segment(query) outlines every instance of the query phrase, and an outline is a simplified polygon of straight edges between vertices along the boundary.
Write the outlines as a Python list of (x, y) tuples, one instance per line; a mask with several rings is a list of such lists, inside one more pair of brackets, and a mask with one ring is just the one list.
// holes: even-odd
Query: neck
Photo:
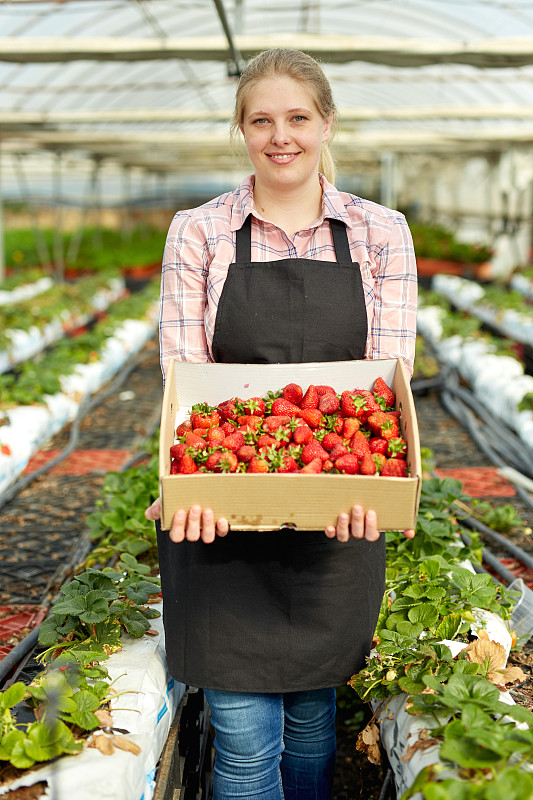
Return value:
[(297, 231), (309, 226), (322, 212), (322, 188), (318, 177), (312, 186), (287, 187), (283, 192), (260, 184), (256, 180), (254, 188), (254, 200), (257, 210), (264, 218), (280, 227), (288, 234), (292, 236)]

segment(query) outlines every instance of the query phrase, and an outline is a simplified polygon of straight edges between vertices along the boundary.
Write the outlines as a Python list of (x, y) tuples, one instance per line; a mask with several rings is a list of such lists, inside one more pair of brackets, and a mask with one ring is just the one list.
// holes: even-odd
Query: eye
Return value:
[(308, 118), (303, 115), (295, 115), (293, 118), (293, 120), (297, 122), (306, 121), (307, 119)]
[(269, 121), (265, 118), (258, 118), (254, 120), (253, 120), (252, 124), (256, 125), (257, 124), (264, 124), (268, 122)]

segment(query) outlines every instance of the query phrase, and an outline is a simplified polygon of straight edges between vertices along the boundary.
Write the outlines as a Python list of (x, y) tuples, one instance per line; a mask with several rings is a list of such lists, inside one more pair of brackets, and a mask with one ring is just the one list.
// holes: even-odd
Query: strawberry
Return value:
[(257, 396), (242, 402), (242, 406), (245, 415), (256, 416), (262, 417), (265, 413), (265, 402), (261, 397)]
[(190, 419), (179, 424), (176, 429), (176, 436), (179, 437), (189, 431), (192, 431), (192, 424)]
[(336, 394), (327, 393), (320, 396), (318, 408), (325, 414), (329, 415), (335, 413), (340, 407), (340, 401)]
[(300, 410), (300, 417), (312, 428), (318, 428), (322, 424), (323, 420), (323, 416), (321, 411), (317, 408), (308, 408)]
[(185, 434), (184, 440), (187, 447), (193, 447), (196, 449), (202, 449), (206, 447), (207, 443), (203, 437), (199, 436), (193, 432), (189, 432)]
[(288, 424), (291, 420), (291, 416), (287, 415), (275, 415), (266, 417), (263, 422), (263, 429), (267, 432), (271, 433), (279, 428)]
[(387, 459), (381, 470), (381, 475), (389, 477), (407, 477), (408, 474), (406, 461), (404, 459), (396, 458)]
[(190, 474), (194, 473), (198, 471), (198, 467), (197, 465), (189, 453), (185, 453), (182, 457), (179, 463), (179, 468), (178, 470), (180, 474)]
[(220, 418), (225, 421), (230, 420), (236, 420), (238, 415), (236, 408), (236, 404), (241, 401), (236, 397), (229, 400), (227, 400), (217, 406), (217, 408)]
[(179, 473), (179, 460), (175, 459), (173, 459), (171, 463), (170, 474), (174, 475)]
[(350, 447), (352, 451), (358, 458), (362, 458), (366, 453), (370, 453), (370, 447), (367, 439), (362, 431), (357, 431), (354, 435), (350, 441)]
[(282, 397), (294, 404), (294, 405), (299, 406), (303, 397), (303, 391), (302, 387), (295, 383), (291, 383), (282, 388)]
[(206, 439), (211, 447), (216, 447), (222, 443), (226, 435), (223, 429), (219, 426), (214, 426), (216, 427), (209, 428), (207, 432)]
[(350, 451), (347, 446), (342, 443), (341, 444), (335, 445), (329, 454), (330, 458), (333, 462), (338, 458), (349, 453)]
[(332, 470), (334, 466), (334, 464), (332, 460), (328, 458), (327, 460), (323, 462), (323, 470), (324, 472), (328, 472)]
[(355, 389), (354, 392), (344, 391), (341, 396), (341, 409), (345, 417), (357, 417), (363, 421), (373, 412), (381, 410), (379, 405), (370, 391), (361, 389)]
[(272, 436), (268, 434), (264, 434), (259, 436), (257, 440), (257, 447), (259, 451), (273, 446), (277, 449), (281, 446), (278, 440)]
[(339, 472), (347, 474), (357, 474), (359, 470), (359, 460), (356, 455), (351, 452), (336, 459), (334, 463), (335, 467)]
[(336, 446), (334, 445), (342, 444), (342, 439), (337, 433), (333, 432), (329, 432), (323, 437), (322, 442), (322, 447), (329, 452)]
[(196, 436), (199, 436), (205, 439), (206, 437), (208, 428), (195, 427), (192, 431)]
[(312, 441), (313, 437), (313, 431), (307, 424), (303, 423), (294, 429), (292, 436), (294, 442), (299, 445), (302, 444), (307, 444)]
[(251, 430), (257, 430), (261, 425), (263, 421), (263, 417), (258, 415), (240, 415), (237, 419), (238, 424), (240, 427), (244, 427)]
[(318, 409), (319, 397), (315, 385), (310, 385), (304, 395), (300, 404), (300, 409)]
[(327, 452), (318, 440), (313, 439), (310, 443), (306, 444), (302, 450), (301, 459), (304, 464), (307, 464), (319, 457), (323, 461), (327, 460), (329, 457)]
[(372, 453), (372, 457), (376, 466), (376, 473), (380, 474), (384, 465), (386, 461), (386, 455), (379, 453)]
[(300, 415), (300, 411), (299, 407), (285, 398), (281, 397), (282, 398), (277, 398), (272, 402), (271, 411), (271, 415), (274, 416), (285, 415), (298, 417)]
[(317, 474), (321, 472), (323, 467), (323, 462), (321, 458), (315, 458), (298, 471), (301, 473), (310, 474)]
[(376, 472), (376, 464), (373, 459), (373, 455), (367, 452), (360, 461), (359, 466), (359, 470), (360, 474), (365, 475), (374, 475)]
[(402, 457), (406, 455), (407, 451), (407, 444), (403, 438), (399, 437), (394, 437), (388, 440), (388, 446), (386, 454), (389, 458), (396, 457)]
[(206, 429), (218, 425), (220, 421), (220, 416), (218, 410), (210, 406), (206, 403), (201, 403), (193, 406), (190, 418), (193, 428), (202, 428)]
[(243, 431), (235, 431), (235, 432), (225, 437), (223, 443), (223, 448), (230, 450), (235, 453), (237, 450), (245, 444), (245, 439)]
[(358, 431), (360, 427), (360, 423), (358, 419), (354, 417), (348, 417), (344, 420), (343, 433), (342, 431), (343, 438), (348, 440), (352, 438), (354, 434)]
[(223, 472), (235, 472), (238, 465), (238, 459), (234, 452), (218, 450), (220, 451), (215, 451), (209, 455), (205, 463), (206, 470), (218, 473)]
[(391, 388), (385, 382), (382, 377), (378, 377), (374, 382), (373, 387), (373, 391), (377, 398), (382, 398), (385, 402), (385, 407), (394, 407), (395, 403), (395, 395)]
[(239, 448), (236, 452), (237, 457), (239, 461), (247, 463), (255, 456), (257, 456), (257, 450), (255, 446), (246, 444)]
[(281, 447), (286, 447), (291, 440), (292, 432), (288, 427), (282, 426), (272, 433), (273, 436), (278, 442)]
[(265, 473), (269, 472), (269, 467), (268, 463), (264, 458), (258, 457), (254, 457), (248, 462), (247, 473)]
[(170, 453), (171, 457), (179, 461), (182, 457), (186, 451), (187, 445), (183, 442), (170, 446)]
[(319, 398), (327, 394), (333, 394), (335, 395), (336, 393), (334, 388), (328, 385), (316, 385), (315, 387), (317, 394)]
[(369, 439), (369, 443), (370, 449), (372, 453), (378, 453), (385, 454), (389, 445), (388, 440), (383, 438), (377, 437), (373, 437)]
[(228, 420), (222, 423), (221, 427), (225, 434), (225, 435), (229, 435), (235, 431), (236, 429), (236, 425), (235, 423)]
[(274, 451), (268, 454), (266, 458), (269, 461), (271, 470), (275, 472), (286, 473), (295, 472), (299, 470), (299, 465), (293, 457), (287, 455), (285, 450), (280, 451)]
[(378, 411), (371, 414), (367, 419), (367, 423), (370, 428), (378, 437), (388, 439), (399, 436), (399, 424), (397, 418), (388, 412)]

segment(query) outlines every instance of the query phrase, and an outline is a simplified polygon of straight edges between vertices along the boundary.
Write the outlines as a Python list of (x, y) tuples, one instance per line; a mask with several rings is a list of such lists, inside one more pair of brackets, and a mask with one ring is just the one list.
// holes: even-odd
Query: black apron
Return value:
[[(385, 535), (375, 542), (351, 539), (346, 543), (328, 539), (322, 531), (232, 532), (210, 544), (199, 542), (171, 543), (166, 532), (158, 531), (158, 538), (167, 660), (173, 678), (198, 687), (242, 692), (290, 692), (342, 685), (364, 665), (372, 640), (385, 585)], [(331, 262), (296, 258), (267, 262), (251, 262), (251, 214), (236, 235), (236, 262), (230, 265), (218, 307), (212, 349), (214, 360), (229, 363), (285, 363), (363, 359), (366, 344), (367, 318), (359, 264), (352, 262), (344, 222), (330, 220), (337, 261)]]

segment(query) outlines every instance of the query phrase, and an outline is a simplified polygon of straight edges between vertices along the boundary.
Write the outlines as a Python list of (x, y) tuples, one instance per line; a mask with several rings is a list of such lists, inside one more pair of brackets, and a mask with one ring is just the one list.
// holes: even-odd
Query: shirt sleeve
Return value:
[(189, 212), (184, 211), (177, 214), (171, 224), (167, 237), (163, 257), (160, 302), (160, 343), (161, 365), (164, 380), (169, 360), (172, 356), (180, 361), (207, 362), (211, 360), (208, 349), (205, 330), (206, 288), (208, 269), (208, 254), (206, 242)]
[(374, 359), (402, 358), (410, 377), (412, 376), (415, 352), (417, 295), (417, 272), (415, 255), (411, 234), (404, 216), (398, 213), (393, 219), (389, 237), (374, 254), (376, 269), (374, 285), (374, 302), (369, 347), (366, 357)]

